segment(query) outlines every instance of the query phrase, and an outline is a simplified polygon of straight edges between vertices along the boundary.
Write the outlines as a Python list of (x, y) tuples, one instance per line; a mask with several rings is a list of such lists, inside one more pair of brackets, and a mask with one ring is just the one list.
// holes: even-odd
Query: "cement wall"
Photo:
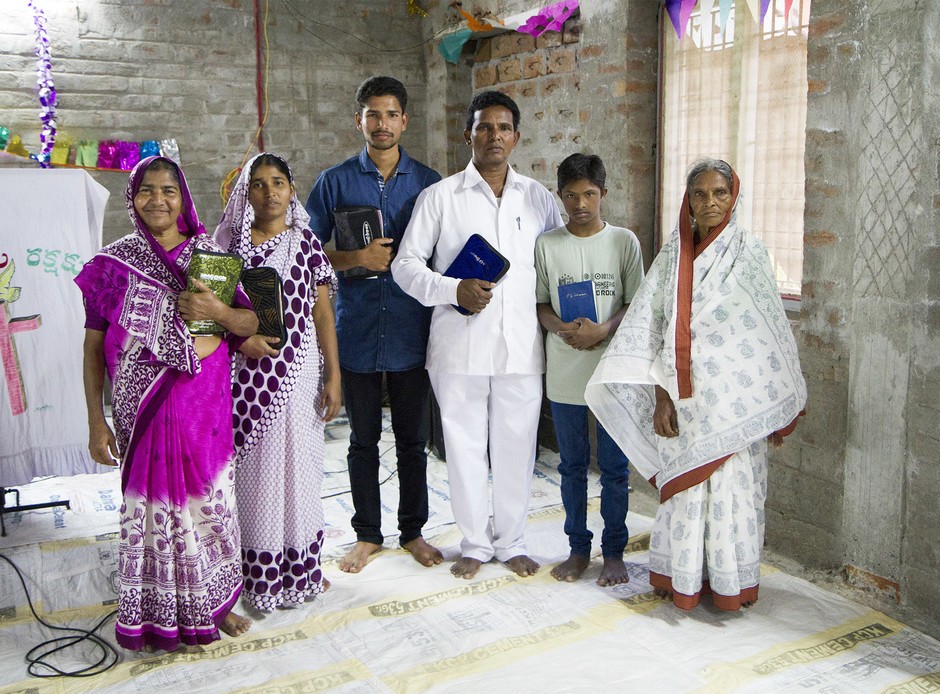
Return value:
[[(257, 128), (254, 3), (247, 0), (204, 0), (187, 4), (168, 0), (42, 0), (52, 47), (53, 75), (58, 92), (58, 132), (74, 139), (118, 139), (135, 140), (177, 138), (185, 171), (202, 220), (211, 230), (221, 214), (220, 182), (240, 164)], [(264, 130), (264, 147), (286, 157), (294, 170), (298, 192), (304, 200), (319, 171), (356, 153), (364, 143), (355, 127), (355, 89), (363, 79), (375, 73), (393, 74), (409, 88), (410, 127), (402, 144), (421, 161), (427, 160), (426, 85), (422, 18), (409, 15), (406, 2), (348, 0), (342, 3), (271, 2), (268, 23), (268, 118)], [(5, 3), (0, 32), (0, 123), (21, 134), (27, 146), (37, 152), (39, 126), (35, 82), (33, 20), (24, 3)], [(96, 172), (92, 175), (113, 194), (106, 213), (105, 238), (110, 241), (130, 231), (123, 200), (127, 174)]]
[(940, 381), (940, 257), (938, 238), (940, 122), (937, 117), (940, 95), (936, 42), (940, 28), (940, 10), (936, 3), (832, 0), (813, 0), (809, 45), (809, 92), (807, 125), (804, 284), (800, 331), (801, 358), (810, 388), (809, 412), (792, 443), (772, 468), (768, 541), (797, 558), (819, 566), (842, 567), (851, 583), (894, 599), (904, 610), (921, 615), (935, 635), (940, 629), (940, 589), (935, 578), (940, 562), (940, 438), (938, 392)]
[[(768, 546), (811, 567), (842, 572), (853, 584), (894, 601), (901, 616), (940, 636), (940, 426), (940, 124), (939, 5), (915, 0), (814, 0), (810, 27), (803, 297), (797, 332), (809, 394), (808, 414), (782, 450), (773, 454), (768, 505)], [(659, 5), (649, 0), (590, 0), (563, 31), (538, 38), (508, 33), (468, 43), (457, 65), (445, 64), (431, 38), (454, 17), (445, 0), (424, 1), (429, 18), (408, 15), (406, 2), (290, 3), (309, 16), (300, 18), (283, 2), (270, 3), (270, 110), (265, 145), (292, 160), (303, 196), (321, 169), (356, 152), (363, 142), (353, 123), (353, 90), (363, 78), (378, 71), (396, 75), (409, 86), (411, 123), (403, 141), (410, 152), (447, 175), (465, 167), (470, 155), (462, 136), (466, 106), (475, 90), (493, 87), (513, 95), (522, 109), (521, 140), (512, 160), (517, 169), (554, 189), (555, 167), (575, 150), (603, 155), (609, 175), (605, 217), (638, 233), (648, 264), (654, 250), (656, 170), (656, 99)], [(54, 72), (60, 95), (60, 131), (78, 139), (177, 137), (203, 219), (211, 225), (220, 213), (219, 182), (241, 159), (256, 128), (254, 30), (251, 2), (213, 0), (197, 3), (44, 0), (53, 46)], [(3, 123), (35, 145), (38, 135), (30, 16), (17, 8), (0, 29), (0, 107)], [(94, 174), (112, 192), (105, 235), (114, 238), (128, 231), (122, 196), (126, 174)], [(533, 5), (519, 0), (464, 2), (464, 9), (505, 16)], [(390, 52), (364, 45), (346, 30), (381, 48), (417, 48)]]

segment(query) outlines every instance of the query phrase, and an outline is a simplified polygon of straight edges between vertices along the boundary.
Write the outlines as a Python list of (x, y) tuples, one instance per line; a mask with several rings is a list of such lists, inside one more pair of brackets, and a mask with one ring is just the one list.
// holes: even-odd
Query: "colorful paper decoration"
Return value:
[(564, 23), (579, 7), (579, 0), (564, 0), (543, 8), (534, 14), (521, 26), (516, 31), (529, 34), (536, 38), (547, 31), (561, 31)]
[(140, 160), (140, 147), (137, 142), (123, 141), (117, 141), (118, 163), (118, 168), (124, 171), (130, 171)]
[(32, 0), (26, 4), (33, 12), (34, 30), (36, 41), (35, 52), (37, 56), (37, 74), (38, 96), (40, 104), (40, 119), (43, 123), (40, 135), (40, 141), (41, 149), (38, 155), (32, 155), (39, 163), (42, 168), (49, 168), (51, 156), (56, 136), (57, 127), (55, 119), (56, 111), (56, 93), (51, 70), (51, 60), (50, 43), (45, 26), (45, 16), (43, 10)]
[(7, 145), (9, 138), (9, 131), (5, 126), (0, 126), (0, 150), (5, 149)]
[(464, 45), (471, 38), (473, 33), (470, 29), (462, 28), (453, 33), (445, 35), (438, 44), (438, 50), (447, 62), (457, 64)]
[(160, 141), (160, 147), (162, 156), (169, 158), (179, 165), (181, 164), (179, 149), (178, 145), (175, 139), (165, 139)]
[(20, 135), (13, 135), (10, 138), (6, 148), (7, 152), (18, 156), (29, 157), (30, 153), (23, 144)]
[(52, 149), (50, 160), (53, 165), (67, 165), (72, 143), (72, 139), (59, 135), (57, 138)]
[(149, 140), (140, 143), (140, 158), (143, 159), (152, 156), (160, 155), (160, 144), (155, 140)]
[(665, 0), (665, 7), (680, 40), (683, 38), (690, 17), (697, 1), (698, 0)]
[[(683, 38), (691, 14), (698, 0), (664, 0), (664, 5), (679, 38)], [(738, 0), (738, 7), (745, 5), (754, 20), (762, 25), (773, 0)], [(724, 33), (735, 0), (719, 0), (719, 21), (720, 31)], [(702, 0), (702, 12), (703, 16), (712, 9), (715, 0), (708, 1)], [(785, 0), (785, 17), (788, 17), (794, 0)], [(740, 18), (740, 14), (736, 15)]]
[(479, 19), (462, 9), (458, 1), (454, 0), (450, 5), (465, 19), (468, 28), (473, 32), (486, 32), (500, 27), (485, 20)]
[(118, 150), (116, 142), (108, 140), (99, 141), (98, 151), (97, 168), (117, 169), (119, 165)]
[(76, 147), (76, 165), (86, 167), (93, 168), (97, 167), (98, 159), (99, 143), (95, 140), (83, 140), (78, 143)]
[(720, 0), (719, 23), (722, 34), (724, 33), (733, 4), (734, 0)]
[(409, 15), (414, 16), (419, 16), (423, 18), (428, 17), (428, 12), (422, 7), (418, 4), (417, 0), (408, 0), (408, 9)]

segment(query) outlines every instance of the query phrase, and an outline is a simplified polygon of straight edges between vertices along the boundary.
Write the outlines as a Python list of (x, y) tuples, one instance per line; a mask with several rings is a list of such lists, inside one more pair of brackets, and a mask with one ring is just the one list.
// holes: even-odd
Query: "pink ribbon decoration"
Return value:
[(536, 38), (547, 31), (561, 31), (564, 23), (579, 7), (579, 0), (564, 0), (545, 7), (531, 17), (516, 30), (521, 33), (527, 33)]

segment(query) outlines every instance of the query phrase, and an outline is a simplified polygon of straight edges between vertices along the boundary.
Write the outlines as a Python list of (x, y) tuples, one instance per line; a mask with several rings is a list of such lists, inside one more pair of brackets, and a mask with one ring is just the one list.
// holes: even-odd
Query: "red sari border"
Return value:
[(738, 198), (740, 184), (737, 175), (732, 170), (732, 203), (721, 223), (711, 230), (706, 237), (696, 244), (691, 222), (691, 211), (687, 189), (680, 207), (679, 232), (679, 265), (677, 275), (677, 295), (675, 349), (679, 399), (687, 398), (692, 396), (691, 363), (691, 328), (693, 269), (694, 261), (722, 232), (726, 228)]
[(711, 589), (708, 581), (704, 581), (700, 591), (692, 595), (683, 594), (673, 589), (671, 577), (650, 571), (649, 583), (655, 588), (668, 591), (672, 597), (675, 607), (688, 611), (699, 605), (702, 595), (711, 595), (713, 604), (721, 610), (730, 611), (737, 611), (746, 603), (755, 603), (758, 599), (759, 585), (743, 588), (737, 595), (729, 596), (714, 593)]

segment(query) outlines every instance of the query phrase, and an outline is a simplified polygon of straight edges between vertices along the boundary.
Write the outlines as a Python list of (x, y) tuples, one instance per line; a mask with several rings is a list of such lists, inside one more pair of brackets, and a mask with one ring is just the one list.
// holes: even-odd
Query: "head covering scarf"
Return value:
[[(253, 167), (258, 158), (267, 154), (261, 153), (245, 164), (235, 185), (213, 238), (226, 250), (241, 255), (247, 268), (265, 266), (274, 268), (282, 278), (287, 332), (287, 342), (276, 357), (264, 357), (258, 360), (237, 355), (234, 367), (235, 376), (233, 386), (235, 438), (236, 451), (245, 452), (261, 437), (290, 395), (298, 371), (308, 356), (319, 359), (322, 372), (322, 356), (319, 351), (311, 312), (317, 299), (317, 285), (329, 284), (331, 297), (336, 290), (338, 280), (319, 242), (308, 226), (310, 218), (294, 192), (288, 205), (285, 221), (287, 227), (285, 231), (257, 246), (252, 245), (251, 230), (256, 215), (249, 201), (249, 189)], [(293, 179), (285, 160), (270, 154), (282, 162), (292, 183)]]
[[(687, 190), (674, 232), (653, 263), (611, 343), (590, 380), (585, 395), (587, 403), (641, 473), (660, 487), (662, 502), (671, 495), (700, 482), (731, 455), (774, 432), (788, 429), (806, 402), (806, 387), (800, 369), (795, 340), (784, 312), (770, 258), (763, 243), (737, 223), (741, 200), (739, 180), (733, 173), (733, 203), (722, 222), (697, 244), (692, 229)], [(653, 385), (662, 386), (674, 401), (679, 421), (679, 437), (667, 438), (654, 435), (652, 420), (655, 404)]]

